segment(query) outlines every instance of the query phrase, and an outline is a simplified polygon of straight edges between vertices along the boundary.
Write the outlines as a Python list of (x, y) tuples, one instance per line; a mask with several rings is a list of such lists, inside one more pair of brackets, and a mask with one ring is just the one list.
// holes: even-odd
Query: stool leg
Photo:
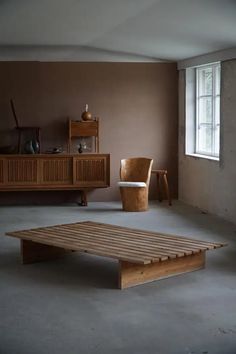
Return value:
[(163, 176), (165, 189), (168, 201), (169, 201), (169, 204), (171, 207), (172, 203), (170, 193), (168, 183), (167, 176), (166, 172)]
[(161, 203), (162, 200), (162, 196), (161, 187), (161, 183), (160, 174), (158, 173), (156, 174), (157, 182), (158, 197), (158, 198)]

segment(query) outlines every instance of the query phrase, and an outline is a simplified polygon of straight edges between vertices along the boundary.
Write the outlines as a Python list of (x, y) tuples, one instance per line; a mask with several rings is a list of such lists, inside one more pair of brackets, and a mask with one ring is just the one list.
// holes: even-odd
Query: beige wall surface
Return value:
[(184, 71), (180, 71), (179, 90), (180, 94), (179, 107), (179, 199), (194, 206), (198, 207), (205, 211), (221, 216), (230, 221), (236, 223), (236, 189), (235, 185), (236, 179), (236, 121), (235, 117), (236, 111), (236, 60), (222, 62), (221, 75), (222, 80), (221, 95), (221, 143), (220, 162), (216, 161), (188, 156), (184, 155), (185, 139), (185, 84)]
[[(86, 103), (88, 103), (93, 116), (100, 117), (100, 153), (111, 153), (111, 188), (93, 191), (89, 194), (89, 200), (100, 201), (116, 200), (120, 198), (116, 183), (119, 178), (119, 164), (121, 158), (140, 156), (152, 157), (154, 161), (154, 168), (167, 168), (169, 172), (171, 189), (173, 196), (177, 197), (178, 173), (178, 102), (177, 95), (178, 77), (176, 64), (172, 63), (74, 63), (20, 62), (0, 62), (0, 146), (17, 143), (14, 128), (14, 120), (10, 109), (9, 100), (13, 97), (20, 125), (39, 125), (42, 129), (42, 150), (57, 146), (67, 147), (67, 123), (68, 117), (78, 121)], [(154, 179), (150, 187), (150, 195), (152, 199), (157, 197)], [(4, 199), (1, 193), (0, 201)]]

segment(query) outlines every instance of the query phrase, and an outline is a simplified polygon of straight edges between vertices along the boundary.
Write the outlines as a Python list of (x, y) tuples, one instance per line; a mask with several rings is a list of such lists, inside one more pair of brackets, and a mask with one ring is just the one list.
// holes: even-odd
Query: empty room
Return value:
[(125, 1), (91, 0), (9, 0), (0, 2), (0, 354), (236, 354), (236, 69), (236, 0), (129, 0)]

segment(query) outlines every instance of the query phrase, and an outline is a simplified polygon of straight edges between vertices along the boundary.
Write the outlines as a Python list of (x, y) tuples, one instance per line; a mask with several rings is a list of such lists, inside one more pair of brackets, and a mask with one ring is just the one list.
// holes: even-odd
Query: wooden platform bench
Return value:
[(117, 259), (119, 263), (118, 282), (118, 287), (121, 289), (168, 277), (183, 273), (194, 271), (203, 268), (205, 264), (205, 251), (225, 246), (223, 243), (215, 243), (178, 236), (163, 234), (156, 232), (147, 231), (89, 221), (82, 222), (11, 232), (6, 234), (21, 239), (21, 252), (23, 264), (47, 260), (59, 257), (69, 250), (84, 252), (105, 257)]

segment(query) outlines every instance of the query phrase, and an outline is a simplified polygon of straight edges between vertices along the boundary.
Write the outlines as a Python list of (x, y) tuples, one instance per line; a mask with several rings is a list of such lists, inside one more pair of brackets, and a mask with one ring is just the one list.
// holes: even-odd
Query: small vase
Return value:
[(24, 146), (24, 150), (26, 154), (34, 154), (35, 152), (33, 146), (32, 140), (30, 140), (26, 142)]
[(86, 110), (82, 113), (81, 117), (83, 121), (88, 121), (92, 120), (92, 115), (88, 110), (88, 104), (86, 104), (85, 109)]
[(39, 142), (35, 139), (33, 140), (32, 141), (32, 146), (34, 150), (35, 153), (38, 154), (40, 149), (40, 147)]

